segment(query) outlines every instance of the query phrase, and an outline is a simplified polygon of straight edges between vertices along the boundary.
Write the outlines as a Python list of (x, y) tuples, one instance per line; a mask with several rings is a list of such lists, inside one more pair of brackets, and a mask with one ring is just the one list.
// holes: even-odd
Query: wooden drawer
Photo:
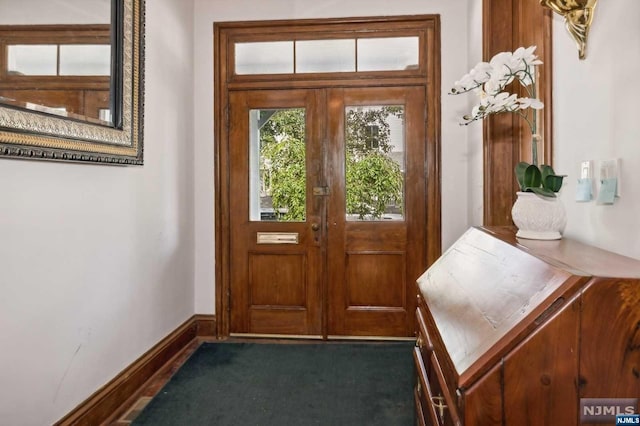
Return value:
[(438, 426), (442, 423), (439, 422), (435, 408), (431, 403), (432, 397), (429, 381), (422, 354), (419, 347), (415, 347), (413, 354), (417, 377), (415, 390), (414, 394), (416, 403), (416, 417), (418, 421), (418, 424), (430, 426)]
[(461, 425), (455, 405), (455, 399), (450, 395), (443, 393), (443, 389), (446, 389), (441, 371), (435, 354), (432, 351), (428, 359), (428, 364), (424, 362), (424, 355), (419, 347), (414, 347), (414, 361), (416, 370), (417, 380), (415, 391), (416, 407), (416, 414), (419, 424), (424, 424), (430, 426), (457, 426)]
[[(426, 322), (422, 310), (419, 306), (416, 310), (417, 338), (416, 342), (416, 346), (420, 348), (422, 353), (428, 357), (433, 349), (433, 344), (427, 329)], [(427, 363), (429, 359), (425, 358), (425, 363)]]
[(416, 405), (416, 416), (419, 424), (424, 424), (430, 426), (451, 426), (460, 425), (459, 417), (455, 407), (455, 398), (446, 392), (447, 386), (429, 334), (422, 310), (419, 306), (416, 312), (417, 339), (414, 354), (414, 360), (417, 377), (415, 393)]

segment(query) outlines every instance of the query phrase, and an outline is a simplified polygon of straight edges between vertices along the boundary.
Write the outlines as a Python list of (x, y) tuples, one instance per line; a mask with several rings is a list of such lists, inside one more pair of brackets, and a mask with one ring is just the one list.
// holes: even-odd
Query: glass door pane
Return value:
[(345, 129), (345, 141), (346, 217), (348, 221), (369, 220), (400, 221), (404, 219), (405, 143), (404, 106), (346, 106)]
[(306, 218), (306, 152), (305, 129), (305, 108), (288, 108), (286, 109), (253, 109), (249, 111), (250, 153), (249, 187), (250, 191), (250, 221), (273, 221), (304, 222)]

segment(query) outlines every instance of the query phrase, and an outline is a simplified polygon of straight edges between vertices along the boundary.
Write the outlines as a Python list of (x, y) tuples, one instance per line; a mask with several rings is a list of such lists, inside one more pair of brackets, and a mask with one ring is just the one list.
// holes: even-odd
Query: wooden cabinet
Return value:
[(580, 398), (640, 398), (640, 261), (615, 254), (570, 240), (540, 241), (516, 239), (510, 227), (471, 228), (418, 279), (417, 338), (414, 354), (417, 376), (415, 395), (418, 423), (429, 425), (580, 425)]

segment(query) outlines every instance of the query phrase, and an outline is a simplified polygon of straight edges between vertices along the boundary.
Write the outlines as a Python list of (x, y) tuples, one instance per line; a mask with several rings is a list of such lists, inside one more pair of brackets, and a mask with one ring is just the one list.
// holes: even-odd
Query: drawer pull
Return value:
[(431, 402), (433, 406), (437, 409), (440, 417), (441, 423), (445, 424), (444, 423), (444, 411), (447, 407), (447, 406), (444, 402), (446, 401), (445, 400), (443, 396), (434, 396), (436, 397), (431, 397)]

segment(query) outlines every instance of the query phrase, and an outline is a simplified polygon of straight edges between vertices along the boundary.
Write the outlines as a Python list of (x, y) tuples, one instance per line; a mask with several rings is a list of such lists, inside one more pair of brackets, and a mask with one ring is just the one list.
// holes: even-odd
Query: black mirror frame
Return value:
[(30, 159), (128, 165), (143, 165), (144, 63), (144, 0), (120, 0), (114, 11), (114, 23), (116, 30), (113, 42), (116, 52), (112, 67), (114, 78), (112, 84), (112, 108), (115, 127), (110, 127), (32, 112), (22, 109), (0, 106), (0, 159), (7, 158)]

